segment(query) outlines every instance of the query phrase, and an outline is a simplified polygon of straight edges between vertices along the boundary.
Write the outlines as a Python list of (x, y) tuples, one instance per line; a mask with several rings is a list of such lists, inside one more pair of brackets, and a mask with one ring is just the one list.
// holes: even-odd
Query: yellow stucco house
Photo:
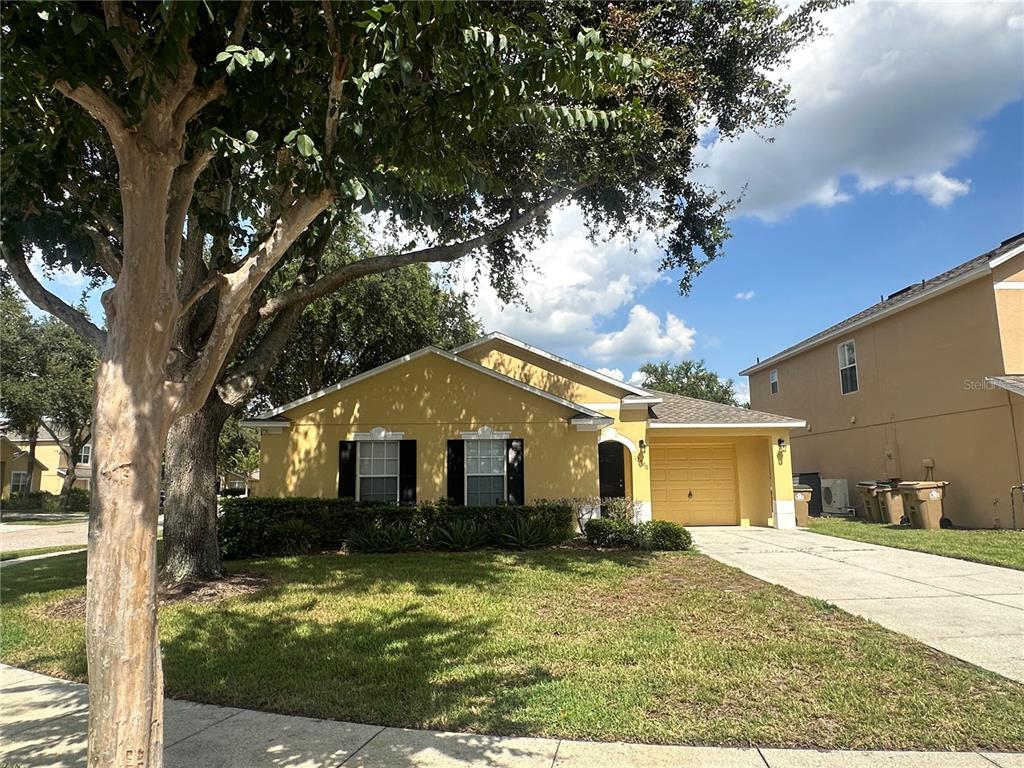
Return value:
[[(801, 477), (846, 480), (851, 491), (860, 480), (949, 480), (944, 511), (954, 524), (966, 527), (1024, 527), (1024, 511), (1020, 494), (1015, 491), (1016, 521), (1011, 508), (1010, 487), (1024, 484), (1024, 232), (947, 271), (893, 293), (872, 306), (740, 372), (749, 377), (752, 406), (805, 420), (807, 425), (793, 434), (793, 467)], [(851, 492), (852, 504), (862, 508), (861, 501)]]
[[(68, 468), (68, 461), (59, 444), (46, 430), (40, 429), (36, 443), (36, 469), (33, 473), (31, 488), (27, 484), (28, 454), (29, 442), (26, 436), (14, 432), (0, 435), (0, 498), (8, 498), (12, 492), (17, 493), (42, 491), (56, 495), (60, 494)], [(88, 490), (90, 486), (91, 468), (91, 444), (85, 444), (75, 470), (76, 478), (74, 487)]]
[(569, 497), (629, 497), (638, 502), (642, 517), (693, 524), (794, 526), (790, 430), (804, 426), (802, 420), (647, 390), (609, 377), (496, 332), (451, 351), (428, 347), (244, 422), (261, 431), (260, 494), (271, 496), (343, 497), (408, 503), (446, 498), (465, 504), (523, 503)]

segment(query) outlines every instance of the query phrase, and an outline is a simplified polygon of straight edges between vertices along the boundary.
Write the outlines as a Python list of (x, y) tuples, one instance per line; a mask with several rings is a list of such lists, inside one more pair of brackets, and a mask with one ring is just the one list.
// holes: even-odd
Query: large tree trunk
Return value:
[(27, 456), (26, 479), (26, 485), (23, 494), (26, 495), (33, 492), (33, 480), (36, 468), (36, 451), (39, 427), (39, 425), (30, 428), (28, 438), (29, 443)]
[(220, 576), (221, 568), (217, 535), (217, 502), (216, 489), (219, 436), (232, 409), (213, 391), (199, 412), (179, 418), (169, 433), (166, 454), (167, 495), (165, 500), (163, 533), (164, 545), (164, 562), (160, 578), (166, 583), (208, 580)]
[(178, 305), (175, 270), (166, 264), (163, 248), (169, 186), (176, 160), (122, 147), (119, 156), (124, 217), (124, 265), (115, 287), (104, 295), (108, 330), (105, 352), (97, 371), (93, 425), (93, 476), (88, 548), (86, 640), (89, 682), (88, 767), (129, 766), (141, 768), (161, 768), (163, 759), (163, 685), (157, 623), (157, 574), (156, 547), (161, 459), (173, 412), (167, 392), (166, 367)]
[(69, 459), (65, 475), (63, 479), (60, 494), (60, 508), (64, 511), (68, 510), (70, 503), (70, 495), (76, 480), (76, 469), (77, 463)]

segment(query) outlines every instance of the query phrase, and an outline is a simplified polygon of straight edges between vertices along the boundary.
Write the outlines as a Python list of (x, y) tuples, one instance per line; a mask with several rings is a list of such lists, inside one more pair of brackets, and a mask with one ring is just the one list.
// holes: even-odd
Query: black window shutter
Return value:
[(357, 445), (355, 441), (339, 441), (339, 453), (338, 498), (356, 498), (356, 477)]
[(464, 505), (465, 499), (464, 479), (465, 475), (465, 456), (463, 440), (448, 440), (447, 471), (448, 479), (447, 496), (454, 503), (458, 505)]
[(399, 451), (399, 504), (415, 504), (417, 499), (416, 492), (417, 475), (416, 470), (416, 440), (401, 440)]
[(520, 438), (514, 438), (506, 441), (506, 447), (508, 460), (507, 471), (507, 503), (515, 505), (521, 505), (525, 503), (524, 481), (524, 440)]

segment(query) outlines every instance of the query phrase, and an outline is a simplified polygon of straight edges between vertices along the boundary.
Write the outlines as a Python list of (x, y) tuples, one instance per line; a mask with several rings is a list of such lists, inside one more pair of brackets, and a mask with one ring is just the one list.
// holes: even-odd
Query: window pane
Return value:
[(388, 457), (385, 461), (385, 467), (384, 472), (388, 475), (398, 475), (398, 457), (392, 458)]
[(503, 499), (504, 482), (502, 476), (478, 476), (467, 478), (467, 504), (471, 506), (490, 506), (500, 503)]
[(397, 460), (398, 456), (399, 446), (397, 441), (389, 441), (384, 444), (385, 446), (385, 456), (388, 458), (393, 458)]
[(466, 453), (467, 457), (476, 458), (480, 455), (480, 447), (481, 441), (477, 440), (468, 440), (466, 443)]
[(854, 392), (858, 390), (857, 371), (856, 366), (851, 366), (846, 368), (842, 369), (841, 373), (842, 393), (846, 394)]

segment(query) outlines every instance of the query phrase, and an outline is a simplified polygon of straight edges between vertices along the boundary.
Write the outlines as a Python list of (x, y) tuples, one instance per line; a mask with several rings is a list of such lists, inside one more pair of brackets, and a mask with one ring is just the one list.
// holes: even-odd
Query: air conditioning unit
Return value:
[(855, 511), (850, 505), (848, 483), (846, 479), (826, 479), (821, 479), (823, 515), (828, 516), (851, 517), (855, 516)]

